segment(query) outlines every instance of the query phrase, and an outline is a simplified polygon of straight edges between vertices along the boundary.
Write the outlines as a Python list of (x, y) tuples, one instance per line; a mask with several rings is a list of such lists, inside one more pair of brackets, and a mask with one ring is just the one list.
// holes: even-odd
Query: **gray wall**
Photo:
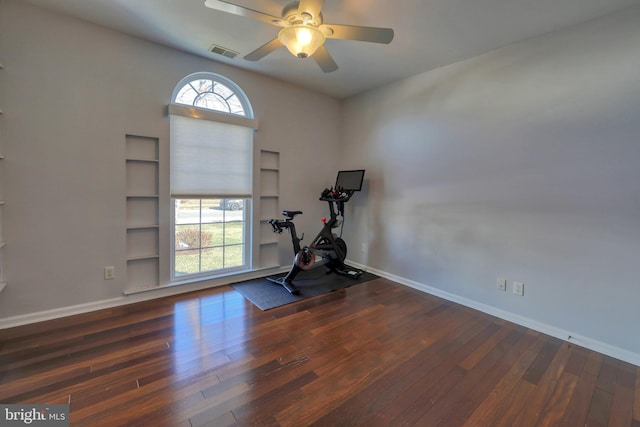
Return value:
[[(551, 331), (567, 331), (575, 336), (640, 361), (640, 249), (640, 44), (640, 7), (560, 32), (536, 38), (460, 63), (410, 78), (350, 99), (343, 107), (343, 143), (351, 160), (344, 165), (367, 168), (368, 185), (364, 194), (356, 196), (347, 232), (351, 259), (412, 284)], [(512, 281), (525, 282), (524, 298), (511, 293)], [(498, 276), (510, 279), (508, 292), (495, 289)]]
[[(121, 297), (125, 287), (126, 252), (125, 169), (125, 133), (160, 138), (161, 152), (161, 214), (161, 282), (169, 281), (169, 247), (168, 146), (169, 122), (166, 111), (173, 89), (180, 79), (194, 72), (207, 71), (221, 74), (236, 82), (248, 95), (261, 126), (255, 136), (256, 147), (281, 151), (281, 176), (291, 178), (315, 174), (315, 179), (281, 179), (281, 206), (304, 210), (306, 215), (300, 221), (302, 229), (310, 229), (324, 207), (317, 202), (317, 193), (334, 178), (335, 172), (327, 170), (339, 141), (340, 103), (335, 99), (300, 89), (292, 85), (134, 38), (74, 19), (40, 9), (16, 0), (0, 1), (0, 56), (4, 66), (0, 76), (4, 90), (0, 97), (3, 116), (2, 142), (5, 159), (2, 164), (4, 197), (3, 237), (6, 241), (4, 265), (8, 286), (0, 295), (0, 319)], [(103, 266), (116, 266), (116, 280), (103, 280)], [(289, 264), (291, 248), (282, 245), (283, 263)]]

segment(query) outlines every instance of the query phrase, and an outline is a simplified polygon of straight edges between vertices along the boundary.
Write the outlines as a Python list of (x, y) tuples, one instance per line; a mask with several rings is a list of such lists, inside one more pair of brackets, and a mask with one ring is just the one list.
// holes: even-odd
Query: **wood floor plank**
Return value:
[[(582, 370), (578, 374), (578, 382), (571, 397), (568, 407), (562, 419), (557, 425), (567, 427), (584, 425), (587, 417), (591, 400), (596, 387), (597, 379), (603, 357), (600, 355), (583, 350), (587, 356)], [(582, 349), (576, 348), (580, 351)]]
[(422, 371), (415, 378), (411, 378), (410, 386), (388, 403), (368, 420), (372, 425), (390, 425), (413, 424), (437, 402), (464, 377), (465, 371), (458, 366), (459, 362), (469, 355), (476, 348), (497, 330), (499, 326), (493, 323), (488, 325), (465, 322), (474, 326), (458, 337), (451, 333), (444, 341), (450, 348), (434, 345), (429, 347), (431, 351), (425, 362), (427, 369)]
[(622, 385), (618, 384), (615, 387), (613, 400), (608, 423), (609, 426), (624, 426), (631, 425), (633, 416), (632, 412), (627, 409), (633, 405), (634, 397), (634, 391)]
[(602, 425), (604, 426), (608, 425), (608, 421), (610, 416), (613, 399), (613, 395), (607, 391), (601, 388), (596, 388), (589, 406), (589, 410), (587, 417), (588, 424)]
[(515, 421), (525, 410), (526, 406), (531, 398), (535, 396), (536, 390), (536, 386), (527, 381), (522, 380), (517, 383), (510, 396), (496, 409), (494, 418), (490, 425), (493, 427), (511, 427), (516, 426)]
[(549, 340), (542, 350), (540, 352), (535, 360), (523, 376), (523, 379), (530, 382), (535, 385), (537, 385), (541, 378), (545, 373), (555, 354), (560, 346), (560, 340)]
[[(450, 398), (440, 400), (425, 414), (418, 420), (417, 425), (426, 425), (430, 423), (435, 426), (445, 426), (452, 423), (457, 424), (465, 422), (461, 419), (470, 416), (482, 400), (506, 373), (514, 362), (526, 349), (532, 342), (533, 338), (525, 333), (524, 328), (514, 328), (501, 341), (497, 342), (494, 348), (471, 370), (467, 371), (464, 377), (450, 392)], [(505, 358), (510, 358), (506, 362)]]
[(599, 374), (598, 379), (597, 387), (611, 394), (614, 392), (617, 376), (620, 361), (614, 359), (609, 357), (605, 357)]
[(552, 394), (546, 403), (544, 411), (541, 416), (536, 425), (538, 427), (550, 427), (557, 426), (561, 421), (563, 419), (574, 391), (578, 382), (578, 377), (570, 373), (564, 372), (560, 377)]
[(522, 355), (469, 417), (464, 422), (463, 427), (493, 427), (496, 418), (505, 410), (505, 406), (513, 404), (511, 398), (522, 376), (534, 360), (545, 342), (544, 338), (540, 334), (535, 334), (536, 340)]
[[(324, 413), (333, 410), (344, 400), (349, 398), (355, 385), (359, 387), (365, 387), (384, 375), (388, 357), (396, 361), (405, 360), (437, 340), (432, 341), (418, 340), (404, 346), (402, 354), (398, 354), (396, 346), (384, 346), (383, 350), (377, 349), (375, 354), (365, 347), (351, 355), (337, 366), (331, 365), (316, 370), (320, 376), (320, 380), (305, 388), (306, 396), (296, 407), (291, 407), (277, 415), (276, 419), (283, 425), (305, 425), (313, 422)], [(438, 318), (434, 332), (429, 334), (431, 338), (438, 336), (444, 337), (452, 330), (460, 326), (464, 321), (464, 317), (455, 318), (449, 317), (450, 313), (443, 312)], [(414, 330), (413, 336), (421, 337)], [(307, 408), (301, 412), (300, 407)], [(406, 339), (405, 344), (410, 342)]]
[(471, 370), (478, 363), (501, 341), (511, 332), (508, 328), (501, 328), (473, 351), (468, 357), (459, 363), (460, 367), (466, 370)]
[[(535, 385), (535, 390), (529, 397), (521, 412), (515, 420), (514, 424), (522, 427), (531, 426), (535, 426), (544, 410), (563, 372), (573, 347), (565, 343), (560, 344), (559, 340), (549, 337), (549, 344), (543, 348), (540, 358), (547, 360), (549, 351), (554, 351), (554, 356), (548, 363), (545, 361), (547, 367)], [(535, 362), (531, 365), (539, 369), (539, 365)], [(523, 375), (523, 380), (530, 382), (530, 377), (525, 378)], [(536, 372), (536, 379), (538, 377)]]
[(271, 310), (261, 311), (230, 287), (219, 287), (0, 331), (0, 401), (8, 403), (70, 404), (72, 426), (162, 426), (173, 427), (240, 426), (464, 426), (625, 426), (640, 427), (640, 368), (384, 279), (379, 279)]
[(72, 420), (75, 425), (120, 425), (143, 416), (147, 417), (149, 413), (161, 411), (178, 411), (192, 406), (204, 400), (201, 390), (219, 382), (219, 380), (215, 374), (210, 371), (205, 374), (177, 379), (169, 377), (151, 384), (121, 394), (112, 398), (105, 398), (91, 405), (72, 411)]
[(456, 329), (444, 339), (422, 350), (408, 359), (401, 362), (397, 361), (397, 369), (387, 370), (385, 374), (353, 396), (347, 399), (336, 408), (316, 421), (311, 425), (356, 425), (360, 422), (366, 425), (370, 423), (374, 425), (375, 415), (389, 405), (391, 401), (412, 387), (416, 382), (429, 375), (444, 362), (453, 351), (474, 338), (479, 342), (495, 330), (483, 322), (465, 324)]
[(589, 356), (589, 352), (585, 349), (574, 345), (570, 356), (565, 367), (565, 372), (573, 374), (579, 377), (582, 372)]
[(314, 371), (309, 371), (274, 389), (256, 399), (251, 400), (245, 404), (234, 409), (232, 412), (236, 420), (253, 425), (264, 425), (275, 421), (273, 415), (290, 406), (296, 404), (300, 399), (297, 394), (303, 394), (299, 390), (306, 385), (318, 379), (318, 375)]

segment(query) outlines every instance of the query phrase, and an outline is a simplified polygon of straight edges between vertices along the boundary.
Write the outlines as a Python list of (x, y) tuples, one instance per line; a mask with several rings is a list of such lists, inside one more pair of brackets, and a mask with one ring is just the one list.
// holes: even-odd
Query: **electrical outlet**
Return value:
[(497, 282), (497, 289), (502, 291), (506, 291), (507, 285), (507, 279), (500, 277), (498, 277)]
[(517, 295), (522, 296), (524, 295), (524, 283), (522, 282), (513, 281), (513, 293)]
[(106, 266), (108, 267), (104, 267), (104, 279), (106, 280), (115, 279), (115, 267), (113, 266)]

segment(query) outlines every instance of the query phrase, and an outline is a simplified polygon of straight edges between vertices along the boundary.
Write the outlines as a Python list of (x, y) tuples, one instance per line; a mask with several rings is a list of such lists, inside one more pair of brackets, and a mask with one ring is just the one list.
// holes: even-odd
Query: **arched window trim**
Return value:
[[(249, 119), (254, 119), (254, 115), (253, 110), (247, 96), (241, 88), (236, 83), (229, 79), (216, 73), (206, 72), (198, 72), (189, 75), (180, 80), (175, 87), (171, 97), (172, 101), (172, 105), (200, 110), (213, 112), (214, 111), (220, 114), (237, 117), (245, 117)], [(176, 104), (176, 98), (183, 87), (197, 80), (212, 80), (214, 84), (218, 83), (228, 88), (236, 95), (242, 106), (245, 112), (244, 116), (242, 115), (212, 109), (208, 109), (195, 106), (186, 106), (183, 104)]]

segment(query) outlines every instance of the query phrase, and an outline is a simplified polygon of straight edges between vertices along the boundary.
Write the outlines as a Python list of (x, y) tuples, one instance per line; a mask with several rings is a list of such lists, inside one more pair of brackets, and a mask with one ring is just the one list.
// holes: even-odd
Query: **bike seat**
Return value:
[(304, 213), (301, 211), (295, 211), (283, 210), (282, 213), (285, 216), (289, 219), (293, 219), (295, 216)]

